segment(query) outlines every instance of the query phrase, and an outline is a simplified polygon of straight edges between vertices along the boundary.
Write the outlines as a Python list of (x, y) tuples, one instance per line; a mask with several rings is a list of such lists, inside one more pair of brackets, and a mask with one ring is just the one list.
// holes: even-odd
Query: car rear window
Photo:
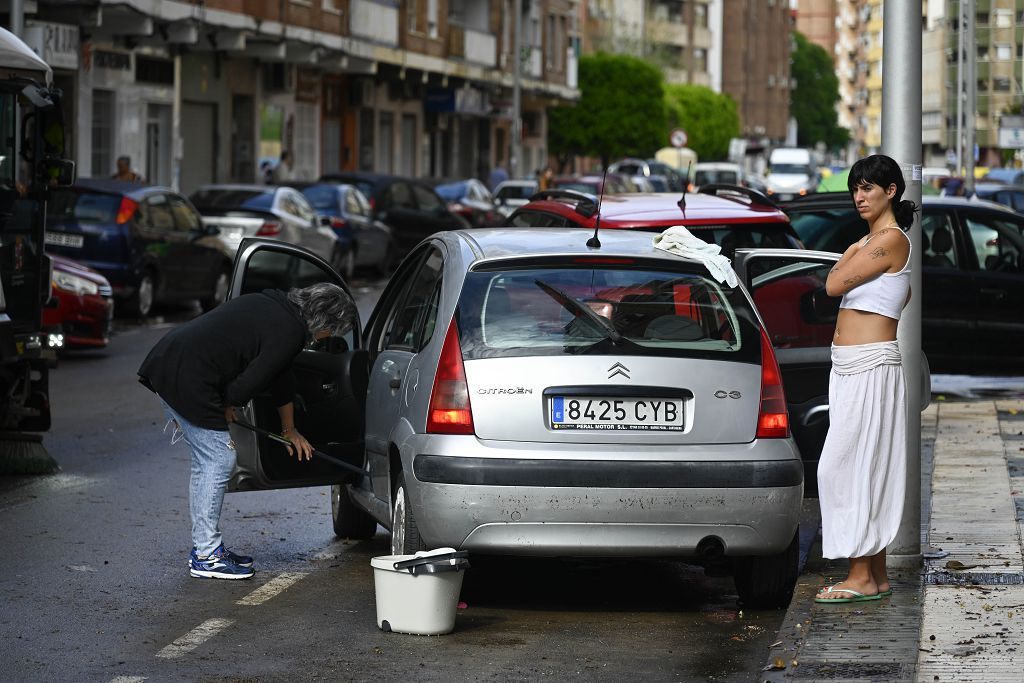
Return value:
[(537, 190), (536, 186), (510, 185), (506, 185), (497, 192), (496, 199), (521, 199), (528, 200)]
[(806, 210), (790, 210), (791, 225), (807, 249), (842, 253), (853, 243), (860, 239), (867, 231), (867, 225), (851, 205), (849, 208), (841, 208)]
[(735, 171), (727, 170), (697, 170), (695, 176), (695, 181), (698, 186), (709, 184), (717, 184), (721, 183), (728, 184), (738, 184), (738, 175)]
[(568, 181), (555, 182), (555, 186), (559, 189), (568, 190), (572, 190), (589, 194), (599, 194), (599, 186), (596, 184)]
[(49, 201), (47, 205), (47, 221), (61, 223), (65, 222), (92, 223), (114, 223), (121, 203), (121, 196), (117, 195), (83, 192), (79, 192), (68, 189), (59, 189), (51, 192)]
[[(721, 254), (731, 258), (737, 248), (774, 248), (787, 249), (800, 248), (800, 245), (793, 236), (789, 234), (789, 224), (784, 222), (770, 222), (766, 223), (748, 223), (729, 225), (687, 225), (687, 229), (695, 236), (710, 244), (716, 244), (722, 247)], [(657, 233), (664, 232), (670, 225), (633, 227), (617, 218), (615, 228)]]
[[(642, 356), (691, 357), (759, 363), (760, 343), (757, 323), (744, 295), (737, 289), (725, 288), (698, 271), (674, 268), (674, 264), (595, 265), (564, 263), (488, 268), (467, 274), (458, 306), (460, 338), (464, 359), (588, 354)], [(579, 309), (584, 306), (593, 316)]]
[(209, 190), (199, 190), (190, 197), (193, 204), (200, 212), (209, 211), (221, 211), (240, 208), (265, 211), (271, 208), (273, 200), (273, 194), (262, 190), (236, 189), (213, 189)]
[(306, 198), (314, 209), (323, 210), (337, 210), (339, 203), (337, 190), (335, 186), (329, 185), (313, 185), (302, 189), (302, 193)]

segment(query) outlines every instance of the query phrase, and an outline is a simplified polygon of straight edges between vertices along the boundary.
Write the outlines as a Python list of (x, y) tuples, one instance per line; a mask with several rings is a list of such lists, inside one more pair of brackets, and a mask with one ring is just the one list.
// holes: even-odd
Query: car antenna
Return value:
[(601, 208), (603, 200), (603, 195), (605, 190), (608, 166), (605, 166), (603, 171), (601, 187), (598, 199), (597, 216), (595, 223), (595, 228), (593, 236), (586, 242), (586, 246), (597, 249), (601, 248), (601, 243), (598, 236), (601, 217)]
[(686, 200), (686, 194), (690, 181), (690, 175), (693, 162), (692, 159), (688, 162), (686, 178), (686, 183), (684, 184), (682, 196), (677, 204), (684, 213), (684, 218), (685, 220)]

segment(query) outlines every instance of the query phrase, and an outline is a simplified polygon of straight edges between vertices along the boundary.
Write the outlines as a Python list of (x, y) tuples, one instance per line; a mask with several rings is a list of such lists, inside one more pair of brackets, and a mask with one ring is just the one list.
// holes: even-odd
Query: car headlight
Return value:
[(94, 295), (98, 294), (99, 289), (97, 284), (91, 281), (63, 271), (55, 271), (53, 275), (53, 285), (59, 289), (78, 295)]

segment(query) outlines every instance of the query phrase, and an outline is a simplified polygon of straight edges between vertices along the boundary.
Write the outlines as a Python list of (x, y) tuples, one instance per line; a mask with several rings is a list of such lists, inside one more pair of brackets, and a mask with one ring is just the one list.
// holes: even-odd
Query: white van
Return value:
[(779, 201), (787, 201), (815, 191), (819, 182), (810, 151), (802, 148), (776, 148), (771, 152), (765, 181), (766, 185), (766, 194)]

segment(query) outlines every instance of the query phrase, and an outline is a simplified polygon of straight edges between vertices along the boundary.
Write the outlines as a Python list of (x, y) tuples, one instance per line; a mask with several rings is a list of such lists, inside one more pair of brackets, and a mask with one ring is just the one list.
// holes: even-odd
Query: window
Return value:
[(91, 176), (96, 177), (106, 177), (114, 171), (112, 146), (113, 142), (114, 116), (114, 95), (113, 91), (94, 90), (92, 106), (92, 127), (91, 131), (92, 143)]
[(427, 0), (427, 32), (429, 37), (435, 39), (438, 37), (438, 0)]
[(171, 212), (173, 216), (177, 230), (183, 232), (194, 232), (202, 231), (203, 227), (200, 216), (180, 197), (173, 195), (169, 195), (168, 198)]
[(419, 32), (419, 3), (415, 0), (406, 0), (407, 27), (409, 32), (414, 33)]
[(996, 59), (999, 60), (1007, 61), (1012, 59), (1013, 52), (1011, 44), (997, 44), (995, 47), (995, 51)]
[(547, 34), (545, 42), (545, 61), (546, 65), (549, 69), (554, 67), (554, 56), (556, 39), (555, 30), (555, 15), (548, 15), (547, 22)]
[(412, 187), (418, 207), (421, 211), (428, 212), (436, 211), (445, 207), (437, 195), (430, 189), (417, 185), (413, 185)]
[(363, 210), (356, 196), (356, 190), (350, 190), (345, 193), (345, 214), (348, 216), (359, 216), (363, 215)]
[(161, 232), (169, 232), (175, 229), (174, 220), (166, 194), (158, 194), (145, 201), (142, 205), (147, 208), (145, 213), (146, 221), (146, 227), (153, 230)]
[(763, 318), (768, 335), (777, 348), (806, 348), (829, 347), (833, 338), (841, 299), (828, 296), (825, 290), (825, 284), (829, 273), (834, 264), (797, 260), (793, 257), (775, 258), (755, 258), (751, 265), (751, 271), (760, 274), (752, 279), (751, 292), (758, 310)]
[(342, 14), (341, 0), (322, 0), (322, 7), (324, 11), (335, 14)]
[(312, 222), (316, 215), (314, 210), (304, 196), (298, 193), (292, 193), (291, 196), (296, 209), (297, 215), (305, 221)]
[(993, 90), (999, 92), (1011, 92), (1011, 80), (1007, 77), (994, 77), (992, 83)]
[(694, 5), (694, 25), (699, 28), (708, 28), (708, 6), (698, 2), (698, 3)]
[(405, 208), (411, 208), (414, 206), (412, 196), (409, 185), (404, 182), (396, 182), (385, 190), (382, 197), (382, 209)]
[(534, 211), (520, 211), (512, 216), (509, 225), (516, 227), (564, 227), (566, 223), (565, 219), (556, 215)]
[(1009, 221), (989, 216), (972, 216), (965, 219), (970, 235), (970, 239), (976, 253), (980, 270), (1019, 273), (1024, 271), (1024, 262), (1021, 257), (1022, 245), (1020, 226)]
[(989, 45), (977, 45), (977, 59), (984, 61), (989, 59)]
[(977, 12), (976, 17), (976, 26), (985, 26), (989, 24), (990, 20), (990, 16), (988, 12)]
[(417, 352), (432, 337), (436, 320), (443, 269), (443, 256), (437, 248), (430, 250), (411, 283), (408, 296), (400, 305), (387, 338), (386, 348), (396, 348)]
[(993, 10), (994, 18), (994, 25), (999, 28), (1011, 28), (1013, 25), (1013, 10), (1005, 9), (998, 9)]

